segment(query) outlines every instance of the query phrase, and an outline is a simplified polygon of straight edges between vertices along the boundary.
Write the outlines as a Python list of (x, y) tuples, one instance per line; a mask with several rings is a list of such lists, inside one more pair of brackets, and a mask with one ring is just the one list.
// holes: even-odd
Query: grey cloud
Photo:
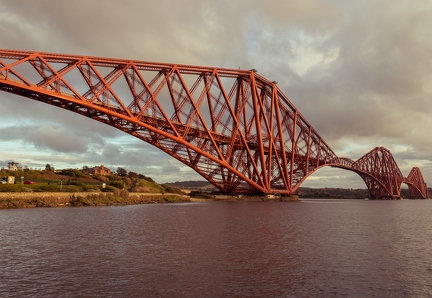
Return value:
[(177, 174), (181, 172), (181, 171), (179, 167), (174, 165), (170, 165), (168, 166), (164, 166), (162, 169), (162, 173), (167, 174)]
[[(432, 40), (429, 36), (432, 25), (432, 5), (429, 0), (407, 1), (352, 1), (324, 0), (259, 1), (255, 0), (223, 1), (134, 1), (118, 2), (97, 0), (57, 1), (51, 0), (29, 1), (0, 1), (0, 48), (20, 49), (144, 60), (250, 69), (255, 68), (265, 77), (277, 81), (280, 88), (334, 150), (356, 160), (375, 146), (400, 146), (412, 149), (412, 154), (396, 152), (398, 160), (417, 159), (431, 160), (430, 151), (432, 140), (428, 136), (431, 130), (432, 90), (429, 83), (432, 78)], [(153, 147), (138, 148), (116, 147), (113, 143), (124, 134), (115, 129), (69, 112), (7, 94), (0, 94), (3, 111), (7, 111), (7, 120), (16, 124), (24, 120), (67, 130), (74, 134), (84, 134), (82, 149), (93, 160), (104, 162), (105, 158), (111, 160), (113, 165), (122, 164), (139, 170), (137, 164), (143, 164), (142, 169), (163, 177), (162, 167), (169, 167), (168, 158)], [(20, 139), (37, 143), (40, 139), (51, 150), (62, 150), (61, 144), (39, 132), (39, 138), (33, 139), (29, 135)], [(170, 160), (183, 171), (182, 165)], [(152, 167), (158, 160), (161, 167)]]
[(81, 138), (75, 134), (69, 134), (66, 129), (58, 128), (43, 125), (38, 127), (30, 126), (13, 126), (5, 128), (0, 131), (2, 140), (8, 141), (19, 140), (33, 144), (35, 148), (42, 149), (46, 149), (63, 152), (85, 152), (87, 148), (87, 140)]

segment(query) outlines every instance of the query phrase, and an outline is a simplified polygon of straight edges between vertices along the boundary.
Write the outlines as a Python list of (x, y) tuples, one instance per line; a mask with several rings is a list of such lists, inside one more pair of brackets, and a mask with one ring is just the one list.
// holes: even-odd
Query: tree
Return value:
[(138, 178), (138, 174), (134, 172), (130, 171), (129, 170), (128, 176), (133, 179)]
[(48, 163), (45, 167), (45, 170), (50, 172), (54, 172), (54, 168), (49, 164)]
[(122, 176), (126, 176), (127, 174), (127, 170), (123, 169), (125, 168), (118, 167), (117, 170), (117, 175)]

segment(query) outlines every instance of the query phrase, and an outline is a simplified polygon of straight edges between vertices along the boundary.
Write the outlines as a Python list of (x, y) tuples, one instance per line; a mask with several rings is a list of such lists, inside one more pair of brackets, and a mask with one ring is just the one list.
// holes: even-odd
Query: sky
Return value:
[[(0, 0), (0, 48), (6, 49), (48, 52), (242, 69), (257, 69), (260, 75), (278, 82), (278, 86), (339, 157), (346, 157), (356, 160), (375, 147), (384, 146), (391, 151), (403, 174), (407, 176), (413, 166), (419, 166), (426, 183), (432, 186), (432, 41), (430, 29), (432, 25), (432, 2), (428, 0), (407, 1), (375, 0), (352, 1), (338, 0), (210, 0), (145, 0), (91, 0), (60, 1), (56, 0)], [(0, 92), (0, 166), (6, 167), (9, 160), (34, 169), (43, 169), (47, 163), (57, 169), (99, 165), (103, 164), (114, 171), (119, 167), (151, 177), (159, 183), (204, 179), (192, 170), (156, 148), (114, 128), (73, 113), (25, 98)], [(358, 174), (343, 170), (324, 168), (311, 175), (302, 186), (317, 187), (366, 188)]]

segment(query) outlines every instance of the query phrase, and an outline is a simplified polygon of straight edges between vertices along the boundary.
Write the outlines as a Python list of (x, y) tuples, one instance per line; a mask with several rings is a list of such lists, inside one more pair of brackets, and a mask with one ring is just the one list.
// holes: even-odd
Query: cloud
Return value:
[[(205, 1), (199, 0), (177, 1), (146, 1), (130, 0), (122, 2), (95, 0), (57, 1), (51, 0), (29, 1), (0, 1), (0, 48), (19, 49), (200, 65), (249, 69), (256, 68), (261, 75), (278, 82), (279, 87), (338, 155), (358, 159), (374, 147), (385, 146), (395, 152), (398, 163), (410, 165), (415, 161), (430, 163), (432, 140), (429, 136), (432, 126), (432, 85), (432, 40), (429, 36), (432, 25), (432, 4), (427, 0), (418, 0), (414, 6), (410, 1), (378, 1), (299, 0), (281, 1), (273, 0)], [(65, 163), (104, 163), (153, 174), (157, 177), (181, 180), (181, 175), (189, 175), (189, 170), (150, 145), (140, 145), (136, 139), (127, 139), (130, 144), (126, 146), (118, 142), (125, 134), (113, 128), (72, 113), (2, 92), (0, 96), (3, 117), (0, 121), (1, 140), (33, 146), (34, 150), (44, 150)], [(12, 127), (19, 133), (13, 136), (4, 129)], [(432, 172), (428, 170), (426, 181), (432, 182)], [(405, 151), (397, 151), (397, 148), (410, 148)], [(335, 183), (330, 179), (326, 183)]]
[(19, 138), (34, 145), (35, 149), (47, 149), (62, 152), (73, 152), (80, 153), (85, 152), (87, 148), (86, 141), (78, 136), (70, 134), (71, 133), (62, 128), (43, 125), (38, 127), (26, 126), (16, 127), (18, 126), (8, 127), (0, 131), (3, 137), (1, 138), (7, 137), (5, 138), (11, 140)]

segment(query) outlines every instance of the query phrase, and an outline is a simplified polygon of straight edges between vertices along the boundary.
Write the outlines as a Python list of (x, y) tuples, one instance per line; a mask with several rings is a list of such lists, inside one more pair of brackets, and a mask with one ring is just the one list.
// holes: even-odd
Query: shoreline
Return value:
[(68, 207), (91, 206), (110, 206), (121, 205), (144, 204), (172, 203), (189, 202), (203, 201), (205, 200), (190, 198), (190, 196), (171, 193), (162, 194), (158, 193), (131, 193), (121, 196), (116, 196), (111, 192), (74, 192), (76, 193), (67, 192), (0, 192), (0, 209), (18, 209), (25, 208), (48, 207)]
[[(198, 202), (236, 202), (279, 201), (296, 201), (300, 200), (297, 196), (293, 199), (288, 199), (284, 200), (278, 199), (271, 199), (260, 197), (235, 197), (227, 196), (222, 198), (216, 197), (212, 199), (204, 198), (192, 198), (188, 195), (184, 195), (173, 193), (140, 193), (130, 192), (126, 192), (117, 193), (111, 192), (0, 192), (0, 209), (15, 209), (45, 207), (69, 207), (92, 206), (115, 206), (141, 204), (156, 204), (175, 203)], [(308, 200), (317, 200), (317, 198), (311, 198)], [(336, 200), (344, 200), (340, 198)]]

